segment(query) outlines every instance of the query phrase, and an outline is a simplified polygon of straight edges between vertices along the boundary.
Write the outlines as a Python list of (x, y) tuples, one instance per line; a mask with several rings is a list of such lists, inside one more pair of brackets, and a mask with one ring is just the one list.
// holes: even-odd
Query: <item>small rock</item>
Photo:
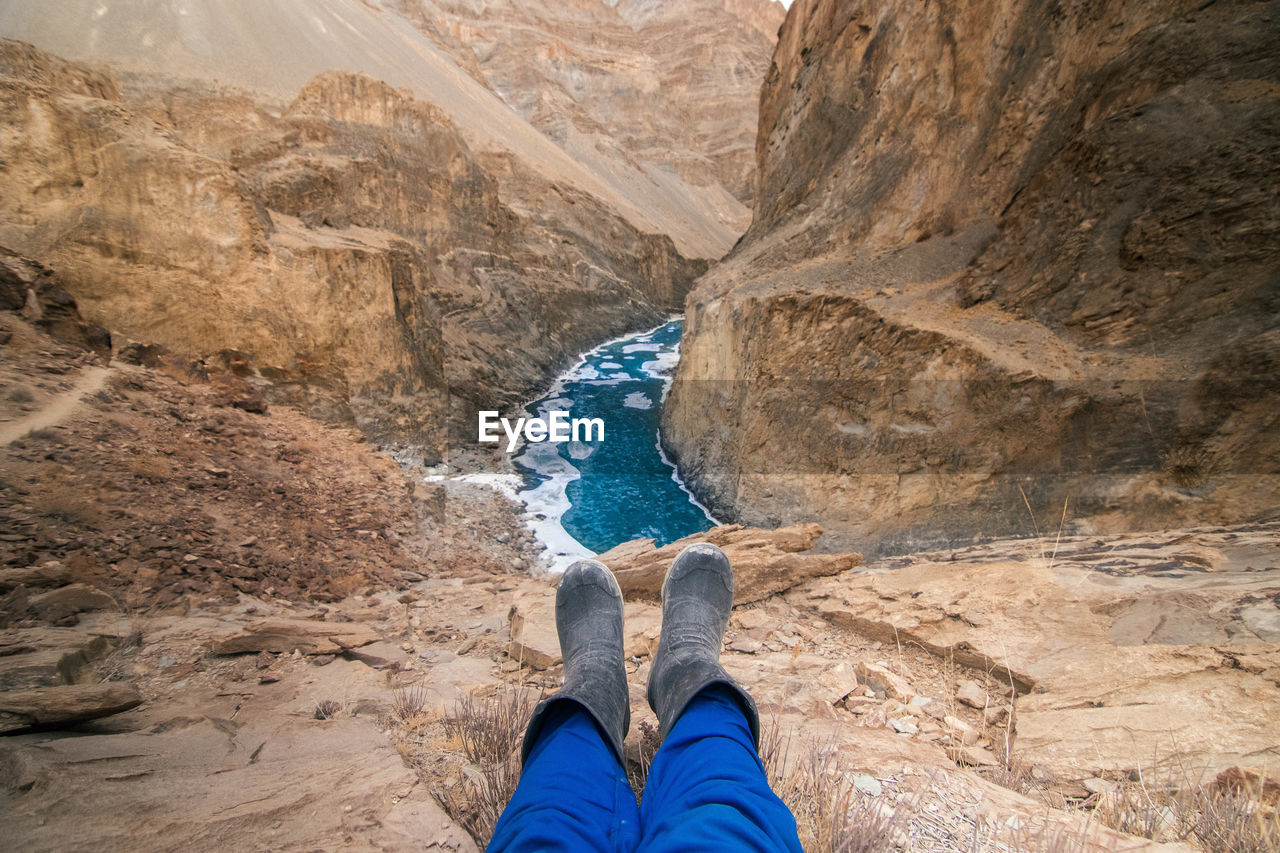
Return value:
[(995, 755), (990, 750), (976, 746), (954, 746), (948, 746), (946, 751), (949, 758), (959, 764), (967, 766), (998, 766), (999, 762)]
[(61, 586), (68, 583), (71, 578), (69, 570), (59, 561), (51, 561), (39, 566), (0, 569), (0, 592), (6, 592), (19, 586), (25, 586), (32, 588)]
[(906, 702), (916, 693), (905, 680), (878, 663), (858, 662), (856, 673), (859, 683), (865, 684), (869, 687), (897, 700)]
[(331, 663), (335, 660), (335, 656), (331, 654), (323, 654), (319, 655), (311, 656), (311, 663), (316, 666), (325, 666)]
[(862, 793), (872, 797), (877, 797), (881, 795), (882, 791), (882, 787), (879, 781), (874, 777), (867, 775), (859, 775), (854, 778), (853, 783), (855, 788)]
[(966, 705), (981, 710), (988, 707), (987, 695), (977, 683), (971, 680), (963, 680), (958, 686), (956, 693), (957, 700)]
[(894, 718), (889, 721), (889, 725), (900, 734), (915, 735), (919, 730), (915, 723), (906, 718)]
[(32, 597), (29, 606), (32, 612), (45, 621), (56, 622), (70, 615), (82, 612), (111, 609), (118, 609), (118, 603), (108, 594), (91, 586), (76, 583)]
[(1084, 779), (1082, 783), (1085, 789), (1091, 793), (1100, 795), (1111, 792), (1116, 788), (1116, 783), (1096, 777)]

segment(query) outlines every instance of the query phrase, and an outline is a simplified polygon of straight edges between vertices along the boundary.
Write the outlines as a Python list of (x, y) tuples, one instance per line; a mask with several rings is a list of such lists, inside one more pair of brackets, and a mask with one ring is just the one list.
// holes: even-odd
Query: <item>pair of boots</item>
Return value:
[[(662, 588), (662, 632), (649, 677), (647, 698), (660, 723), (660, 736), (664, 739), (692, 699), (709, 685), (724, 685), (738, 698), (758, 749), (759, 721), (754, 701), (718, 663), (725, 628), (733, 602), (733, 572), (727, 557), (717, 546), (697, 543), (684, 549), (669, 569)], [(556, 621), (564, 668), (564, 686), (559, 693), (539, 704), (532, 716), (523, 742), (522, 761), (528, 757), (551, 705), (559, 701), (574, 700), (594, 718), (620, 762), (624, 763), (622, 744), (630, 723), (630, 707), (623, 652), (623, 598), (615, 576), (601, 563), (588, 560), (576, 562), (564, 572), (556, 597)]]

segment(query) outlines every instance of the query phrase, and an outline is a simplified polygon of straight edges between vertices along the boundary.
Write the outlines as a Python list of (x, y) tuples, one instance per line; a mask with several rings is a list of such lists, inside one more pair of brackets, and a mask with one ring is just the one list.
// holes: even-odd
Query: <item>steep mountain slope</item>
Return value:
[(117, 78), (84, 65), (67, 63), (17, 41), (0, 43), (0, 114), (8, 131), (0, 140), (0, 243), (51, 266), (91, 319), (122, 338), (160, 345), (185, 358), (222, 361), (271, 384), (269, 391), (329, 420), (355, 422), (371, 436), (407, 440), (443, 451), (450, 410), (468, 425), (473, 406), (505, 405), (529, 394), (573, 352), (677, 306), (690, 282), (706, 265), (680, 256), (667, 236), (640, 232), (598, 199), (564, 183), (552, 183), (520, 157), (490, 158), (484, 166), (443, 112), (369, 77), (338, 72), (317, 76), (289, 105), (277, 110), (240, 92), (187, 87), (137, 77), (126, 95)]
[(748, 225), (754, 168), (755, 104), (785, 10), (776, 0), (690, 0), (654, 3), (643, 0), (584, 0), (549, 2), (506, 0), (479, 5), (461, 0), (403, 0), (405, 13), (537, 128), (583, 162), (609, 169), (616, 161), (630, 164), (663, 183), (674, 175), (713, 204), (722, 220), (740, 233)]
[(753, 225), (729, 258), (701, 280), (688, 302), (683, 358), (664, 422), (669, 448), (718, 514), (754, 525), (820, 519), (832, 545), (882, 553), (1060, 526), (1100, 531), (1273, 516), (1280, 492), (1280, 321), (1280, 225), (1274, 189), (1280, 182), (1280, 11), (1274, 3), (996, 2), (903, 5), (873, 0), (798, 0), (788, 14), (762, 94)]
[[(637, 163), (597, 145), (557, 145), (520, 118), (493, 92), (460, 68), (445, 51), (398, 10), (405, 4), (383, 0), (272, 0), (252, 3), (224, 0), (198, 3), (152, 0), (124, 3), (93, 0), (52, 0), (38, 4), (8, 4), (0, 10), (0, 35), (25, 41), (68, 59), (109, 60), (126, 69), (160, 73), (172, 78), (213, 80), (290, 99), (315, 75), (331, 70), (359, 72), (409, 91), (443, 110), (478, 153), (499, 152), (516, 157), (551, 183), (566, 183), (595, 196), (641, 231), (669, 233), (685, 255), (715, 259), (728, 249), (745, 225), (745, 210), (714, 181), (684, 178), (687, 171), (655, 162)], [(751, 30), (751, 55), (755, 62), (731, 88), (712, 96), (712, 106), (749, 130), (754, 118), (755, 91), (773, 40)], [(601, 15), (621, 24), (617, 13), (598, 2), (584, 2), (564, 8), (556, 4), (552, 29), (590, 33)], [(737, 24), (724, 11), (716, 21), (690, 20), (685, 27), (705, 36), (697, 41), (723, 41), (727, 52), (749, 35), (729, 30)], [(612, 64), (652, 62), (642, 51), (654, 47), (652, 40), (615, 45), (625, 52)], [(484, 33), (466, 32), (450, 45), (455, 53), (476, 48)], [(513, 61), (529, 65), (528, 39), (510, 42)], [(619, 78), (635, 81), (636, 75), (605, 74), (602, 84), (611, 88)], [(659, 132), (656, 144), (680, 147), (682, 140), (666, 141)], [(652, 89), (657, 81), (643, 73), (640, 84)], [(491, 11), (475, 13), (490, 21)], [(434, 7), (422, 4), (419, 15)]]

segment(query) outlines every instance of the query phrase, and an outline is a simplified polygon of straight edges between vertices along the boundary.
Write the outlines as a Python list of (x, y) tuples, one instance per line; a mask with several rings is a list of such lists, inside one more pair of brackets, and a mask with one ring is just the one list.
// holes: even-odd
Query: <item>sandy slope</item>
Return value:
[(537, 131), (438, 49), (430, 40), (381, 0), (262, 0), (250, 3), (233, 0), (134, 0), (50, 0), (39, 3), (7, 4), (0, 8), (0, 35), (23, 40), (70, 59), (107, 60), (126, 68), (182, 77), (209, 78), (290, 98), (314, 75), (333, 69), (358, 71), (411, 91), (445, 109), (477, 150), (512, 151), (553, 180), (568, 182), (600, 198), (643, 231), (668, 233), (686, 255), (718, 258), (738, 236), (721, 222), (726, 206), (737, 203), (710, 189), (693, 188), (673, 174), (651, 175), (620, 160), (575, 158)]

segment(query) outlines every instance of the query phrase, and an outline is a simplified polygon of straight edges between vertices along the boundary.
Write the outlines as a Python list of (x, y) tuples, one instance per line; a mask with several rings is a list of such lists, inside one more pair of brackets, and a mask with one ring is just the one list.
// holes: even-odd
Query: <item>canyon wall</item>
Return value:
[(159, 345), (186, 359), (220, 360), (256, 376), (273, 394), (324, 418), (358, 424), (369, 435), (445, 450), (448, 414), (471, 424), (474, 406), (509, 406), (532, 392), (579, 349), (670, 312), (708, 262), (683, 256), (665, 234), (642, 232), (604, 201), (516, 156), (477, 155), (444, 111), (367, 76), (333, 71), (312, 79), (290, 102), (278, 106), (237, 90), (111, 72), (62, 60), (20, 42), (0, 41), (0, 244), (52, 267), (92, 323), (107, 327), (117, 339)]
[(738, 247), (689, 294), (681, 365), (664, 418), (664, 442), (705, 501), (723, 518), (759, 526), (818, 520), (827, 528), (825, 547), (889, 553), (1011, 534), (1102, 531), (1275, 518), (1280, 487), (1280, 98), (1280, 3), (1034, 2), (1028, 0), (911, 4), (866, 0), (797, 0), (787, 16), (761, 95), (754, 220)]
[(641, 0), (508, 0), (478, 4), (461, 0), (400, 0), (405, 14), (524, 118), (580, 160), (601, 165), (623, 160), (652, 175), (673, 175), (715, 209), (718, 217), (739, 235), (749, 223), (754, 174), (755, 104), (786, 9), (775, 0), (682, 0), (676, 3)]

